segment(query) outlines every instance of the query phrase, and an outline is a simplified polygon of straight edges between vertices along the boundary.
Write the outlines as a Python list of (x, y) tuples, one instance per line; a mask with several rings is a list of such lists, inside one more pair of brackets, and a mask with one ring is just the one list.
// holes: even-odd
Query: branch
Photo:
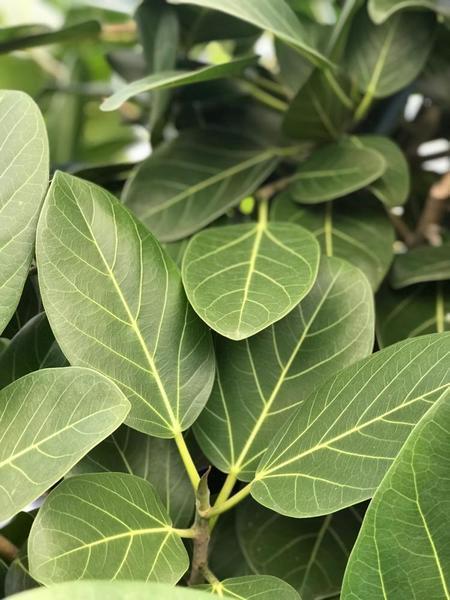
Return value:
[(18, 554), (18, 548), (4, 536), (0, 535), (0, 558), (4, 559), (8, 562), (12, 562), (16, 558)]
[(441, 233), (441, 224), (447, 210), (447, 203), (450, 197), (450, 172), (448, 172), (437, 182), (431, 187), (421, 216), (419, 220), (415, 234), (415, 243), (417, 244), (423, 241), (428, 241), (431, 245), (436, 246), (442, 244)]

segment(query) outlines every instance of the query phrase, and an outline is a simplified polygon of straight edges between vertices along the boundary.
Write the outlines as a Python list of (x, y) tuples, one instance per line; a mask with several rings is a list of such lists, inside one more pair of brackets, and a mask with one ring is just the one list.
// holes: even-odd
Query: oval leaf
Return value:
[(189, 306), (184, 293), (178, 269), (147, 230), (109, 193), (90, 183), (59, 172), (53, 180), (38, 227), (37, 258), (43, 302), (54, 333), (64, 353), (72, 364), (91, 367), (103, 373), (118, 383), (130, 400), (132, 407), (127, 423), (138, 430), (160, 437), (174, 437), (194, 422), (207, 400), (213, 383), (214, 363), (210, 334)]
[(450, 16), (450, 5), (447, 0), (369, 0), (368, 5), (369, 14), (372, 20), (377, 24), (381, 24), (392, 15), (398, 11), (410, 8), (428, 8), (446, 16)]
[(79, 579), (128, 579), (176, 583), (186, 571), (189, 563), (188, 556), (181, 539), (173, 528), (170, 520), (154, 489), (147, 481), (129, 474), (110, 473), (99, 473), (68, 478), (52, 491), (41, 508), (32, 526), (29, 541), (29, 560), (31, 576), (45, 585)]
[(275, 598), (278, 600), (301, 600), (297, 592), (288, 584), (280, 579), (270, 576), (250, 575), (241, 577), (227, 579), (206, 588), (221, 596), (230, 597), (241, 600), (252, 600), (257, 597), (260, 600), (272, 600)]
[(323, 258), (315, 284), (306, 298), (283, 319), (250, 339), (238, 343), (219, 338), (216, 343), (217, 377), (210, 400), (195, 426), (195, 434), (200, 446), (210, 461), (222, 471), (232, 472), (244, 481), (252, 479), (261, 456), (275, 435), (293, 415), (299, 406), (314, 390), (317, 386), (336, 372), (371, 353), (373, 346), (374, 314), (372, 294), (369, 283), (359, 270), (339, 259)]
[(253, 497), (262, 504), (282, 514), (298, 517), (317, 516), (335, 511), (371, 497), (414, 426), (436, 399), (436, 393), (450, 386), (450, 334), (436, 334), (401, 342), (343, 370), (318, 389), (303, 405), (291, 422), (273, 441), (261, 461), (252, 490)]
[(27, 375), (0, 391), (0, 405), (2, 409), (0, 416), (0, 487), (3, 491), (0, 497), (0, 521), (8, 519), (37, 498), (69, 471), (80, 458), (119, 426), (125, 418), (130, 408), (128, 401), (114, 384), (101, 375), (89, 369), (71, 367), (58, 369), (48, 369)]
[(445, 243), (441, 246), (435, 247), (426, 246), (413, 249), (405, 254), (397, 256), (392, 269), (391, 278), (392, 286), (396, 289), (400, 289), (413, 284), (434, 281), (441, 281), (450, 279), (450, 243)]
[(267, 327), (284, 316), (309, 292), (316, 278), (319, 260), (319, 246), (313, 235), (297, 225), (280, 223), (267, 223), (263, 217), (258, 223), (213, 228), (197, 234), (190, 242), (185, 252), (182, 269), (183, 281), (190, 302), (202, 319), (215, 330), (226, 337), (236, 340), (244, 339)]

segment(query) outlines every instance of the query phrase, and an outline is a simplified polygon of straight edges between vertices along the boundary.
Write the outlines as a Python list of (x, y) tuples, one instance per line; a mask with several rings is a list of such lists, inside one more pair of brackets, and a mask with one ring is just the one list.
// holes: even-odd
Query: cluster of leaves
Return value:
[[(450, 238), (447, 226), (450, 179), (423, 169), (422, 143), (444, 136), (450, 119), (448, 94), (450, 4), (441, 0), (158, 0), (67, 3), (55, 0), (53, 10), (65, 10), (65, 23), (58, 31), (33, 23), (0, 28), (0, 350), (0, 597), (22, 592), (24, 600), (100, 599), (206, 600), (214, 596), (266, 600), (450, 598)], [(417, 116), (404, 118), (413, 94), (424, 102)], [(150, 131), (151, 154), (135, 162), (136, 152), (147, 146)]]

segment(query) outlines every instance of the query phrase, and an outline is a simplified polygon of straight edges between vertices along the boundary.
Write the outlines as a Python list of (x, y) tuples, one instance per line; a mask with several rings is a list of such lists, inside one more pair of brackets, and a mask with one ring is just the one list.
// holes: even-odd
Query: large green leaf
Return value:
[(0, 520), (6, 520), (28, 505), (62, 477), (85, 454), (119, 426), (125, 418), (130, 408), (128, 401), (114, 384), (98, 373), (88, 369), (71, 367), (58, 369), (48, 369), (27, 375), (0, 391), (0, 405), (2, 409), (0, 416), (0, 487), (2, 491), (0, 498)]
[(448, 0), (369, 0), (368, 5), (369, 14), (373, 21), (378, 24), (382, 23), (392, 15), (398, 11), (410, 8), (427, 8), (447, 16), (450, 16), (450, 5)]
[(392, 269), (391, 278), (391, 283), (395, 289), (400, 289), (418, 283), (437, 281), (444, 281), (450, 279), (450, 243), (448, 242), (441, 246), (435, 247), (425, 246), (413, 249), (404, 254), (397, 256)]
[(177, 527), (188, 527), (191, 523), (195, 501), (193, 489), (174, 442), (170, 440), (155, 438), (131, 429), (126, 426), (122, 426), (81, 460), (72, 470), (72, 474), (80, 474), (100, 472), (125, 472), (141, 477), (153, 485), (172, 520)]
[(41, 204), (48, 184), (49, 162), (48, 143), (43, 119), (37, 106), (32, 99), (21, 92), (0, 90), (0, 177), (0, 332), (2, 332), (16, 309), (27, 275), (33, 252), (36, 225)]
[(252, 490), (253, 497), (262, 504), (282, 514), (299, 517), (317, 516), (335, 511), (371, 497), (414, 426), (436, 398), (436, 393), (450, 386), (450, 334), (435, 334), (401, 342), (383, 350), (364, 360), (343, 370), (326, 382), (311, 395), (291, 421), (272, 442), (261, 461)]
[(241, 224), (208, 229), (193, 237), (185, 252), (182, 269), (183, 281), (190, 302), (202, 319), (215, 330), (226, 337), (236, 340), (247, 338), (285, 316), (310, 290), (316, 278), (319, 260), (319, 246), (313, 235), (298, 225), (285, 223), (268, 223), (264, 217), (257, 223)]
[(26, 374), (45, 368), (66, 366), (67, 362), (54, 338), (46, 317), (45, 313), (40, 313), (28, 321), (13, 338), (5, 351), (0, 357), (0, 388), (4, 387), (10, 383)]
[(102, 103), (101, 109), (105, 111), (117, 110), (124, 102), (137, 95), (146, 92), (168, 89), (212, 80), (236, 75), (247, 67), (257, 63), (258, 57), (254, 56), (249, 56), (232, 60), (226, 63), (211, 65), (192, 71), (166, 71), (152, 74), (140, 80), (134, 81), (120, 89)]
[(403, 88), (416, 78), (422, 69), (427, 59), (433, 43), (435, 28), (435, 17), (431, 13), (417, 12), (402, 12), (394, 16), (382, 25), (375, 25), (370, 19), (364, 7), (353, 22), (346, 50), (346, 57), (345, 68), (353, 78), (357, 86), (371, 97), (383, 97), (388, 96)]
[(275, 577), (270, 576), (252, 575), (245, 576), (227, 579), (206, 588), (223, 597), (230, 597), (241, 600), (275, 600), (302, 600), (297, 592), (287, 583)]
[(361, 272), (349, 264), (336, 258), (323, 258), (315, 284), (306, 298), (282, 320), (247, 340), (237, 343), (219, 337), (216, 344), (217, 376), (211, 397), (195, 426), (195, 435), (202, 449), (210, 461), (222, 471), (232, 472), (241, 479), (252, 480), (260, 458), (275, 435), (292, 416), (318, 385), (341, 369), (370, 354), (373, 347), (374, 313), (371, 287)]
[(276, 166), (280, 149), (265, 146), (246, 135), (222, 130), (186, 131), (176, 139), (162, 146), (140, 165), (128, 182), (123, 195), (124, 202), (144, 223), (161, 242), (175, 241), (195, 233), (238, 204), (244, 198), (253, 193)]
[(416, 427), (379, 487), (370, 505), (362, 529), (350, 558), (345, 577), (342, 596), (343, 600), (369, 600), (407, 598), (432, 598), (436, 600), (447, 600), (450, 596), (450, 531), (449, 522), (450, 500), (450, 395), (444, 392), (443, 397), (431, 408)]
[(365, 187), (383, 175), (386, 170), (386, 162), (379, 152), (366, 148), (359, 148), (349, 141), (327, 145), (313, 152), (311, 156), (303, 163), (292, 177), (289, 190), (293, 199), (301, 204), (314, 204), (342, 197), (350, 193)]
[(46, 585), (78, 579), (126, 579), (176, 583), (188, 568), (188, 556), (183, 544), (153, 487), (146, 481), (133, 475), (116, 473), (97, 473), (68, 478), (51, 492), (38, 514), (31, 529), (28, 548), (31, 575), (38, 581)]
[(57, 173), (50, 189), (38, 227), (37, 258), (42, 295), (48, 318), (62, 350), (72, 364), (92, 367), (116, 381), (130, 399), (132, 407), (127, 423), (134, 428), (159, 437), (174, 437), (193, 423), (207, 401), (213, 383), (214, 363), (210, 333), (190, 308), (184, 293), (178, 269), (147, 230), (109, 193), (90, 183), (62, 173)]
[(331, 63), (310, 43), (310, 36), (308, 31), (302, 24), (287, 3), (283, 0), (169, 0), (175, 4), (191, 4), (220, 11), (236, 17), (252, 24), (264, 30), (269, 31), (282, 40), (293, 46), (315, 63), (323, 65)]
[(362, 520), (362, 511), (354, 507), (332, 514), (312, 519), (294, 519), (275, 514), (252, 501), (246, 501), (238, 510), (237, 528), (240, 545), (247, 561), (254, 573), (279, 577), (294, 587), (301, 595), (303, 600), (314, 600), (329, 598), (340, 592), (342, 580), (349, 555), (358, 534)]
[(372, 198), (360, 197), (352, 197), (313, 206), (299, 206), (292, 198), (290, 192), (283, 192), (274, 201), (271, 212), (271, 220), (297, 223), (315, 234), (325, 254), (344, 259), (361, 269), (369, 279), (373, 289), (377, 289), (390, 267), (393, 257), (394, 230), (382, 206)]

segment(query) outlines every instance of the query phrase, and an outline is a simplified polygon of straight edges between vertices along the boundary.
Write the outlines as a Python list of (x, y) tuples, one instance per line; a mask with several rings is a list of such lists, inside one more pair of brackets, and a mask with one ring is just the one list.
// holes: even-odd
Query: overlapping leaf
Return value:
[(97, 186), (58, 172), (54, 179), (44, 207), (38, 230), (37, 256), (42, 294), (47, 315), (58, 342), (72, 364), (91, 367), (114, 379), (130, 399), (132, 407), (127, 423), (138, 430), (160, 437), (174, 437), (193, 423), (207, 401), (213, 381), (214, 363), (210, 334), (189, 306), (184, 293), (178, 269), (146, 229), (112, 196)]
[(305, 299), (282, 320), (247, 340), (236, 342), (217, 338), (216, 349), (218, 363), (216, 382), (210, 399), (195, 426), (196, 439), (211, 462), (223, 471), (235, 473), (240, 479), (249, 480), (253, 477), (260, 458), (275, 435), (292, 416), (318, 385), (341, 369), (371, 353), (373, 346), (374, 319), (372, 293), (368, 281), (360, 271), (343, 261), (333, 258), (323, 258), (315, 284)]
[(415, 425), (436, 399), (436, 394), (450, 386), (450, 333), (423, 336), (393, 345), (341, 371), (311, 395), (288, 425), (272, 442), (260, 463), (252, 489), (252, 496), (262, 504), (282, 514), (299, 517), (316, 516), (327, 514), (371, 497), (377, 487)]
[(449, 521), (450, 499), (450, 397), (448, 392), (433, 406), (416, 427), (382, 482), (372, 501), (346, 571), (342, 596), (343, 600), (377, 600), (381, 597), (391, 600), (401, 597), (428, 598), (447, 600), (450, 596), (450, 536)]
[(206, 588), (224, 597), (230, 597), (241, 600), (272, 600), (275, 598), (278, 600), (301, 600), (297, 592), (288, 584), (280, 579), (270, 576), (251, 575), (227, 579)]
[(208, 229), (198, 234), (190, 241), (184, 256), (182, 269), (183, 281), (190, 302), (202, 319), (215, 330), (230, 339), (239, 340), (246, 338), (267, 327), (284, 316), (309, 292), (316, 278), (319, 259), (319, 246), (312, 234), (295, 224), (281, 223), (268, 223), (265, 217), (257, 223), (245, 224)]
[(153, 487), (146, 481), (133, 475), (114, 473), (98, 473), (72, 477), (66, 480), (51, 492), (38, 514), (30, 532), (29, 545), (30, 574), (37, 580), (47, 585), (60, 582), (81, 579), (121, 579), (153, 581), (175, 584), (188, 568), (188, 555), (165, 510)]
[(441, 281), (450, 279), (450, 243), (445, 243), (441, 246), (435, 247), (425, 246), (413, 249), (405, 254), (397, 256), (393, 266), (391, 277), (391, 282), (394, 288), (399, 289), (406, 287), (413, 284), (434, 281)]
[(80, 458), (112, 432), (123, 422), (130, 408), (128, 401), (114, 384), (98, 373), (87, 369), (74, 368), (48, 369), (27, 375), (0, 391), (0, 489), (0, 521), (8, 519), (41, 495), (64, 475)]
[(16, 309), (28, 272), (32, 257), (38, 213), (48, 184), (49, 170), (49, 154), (44, 122), (38, 108), (31, 98), (21, 92), (0, 90), (0, 97), (0, 286), (0, 333), (4, 330)]
[(29, 572), (27, 552), (26, 551), (26, 546), (20, 549), (18, 555), (9, 566), (5, 579), (5, 592), (6, 596), (10, 596), (28, 590), (38, 587), (38, 583), (34, 581)]
[(378, 24), (382, 23), (396, 12), (410, 8), (428, 8), (446, 16), (450, 16), (450, 5), (447, 0), (369, 0), (368, 5), (369, 14), (373, 21)]

